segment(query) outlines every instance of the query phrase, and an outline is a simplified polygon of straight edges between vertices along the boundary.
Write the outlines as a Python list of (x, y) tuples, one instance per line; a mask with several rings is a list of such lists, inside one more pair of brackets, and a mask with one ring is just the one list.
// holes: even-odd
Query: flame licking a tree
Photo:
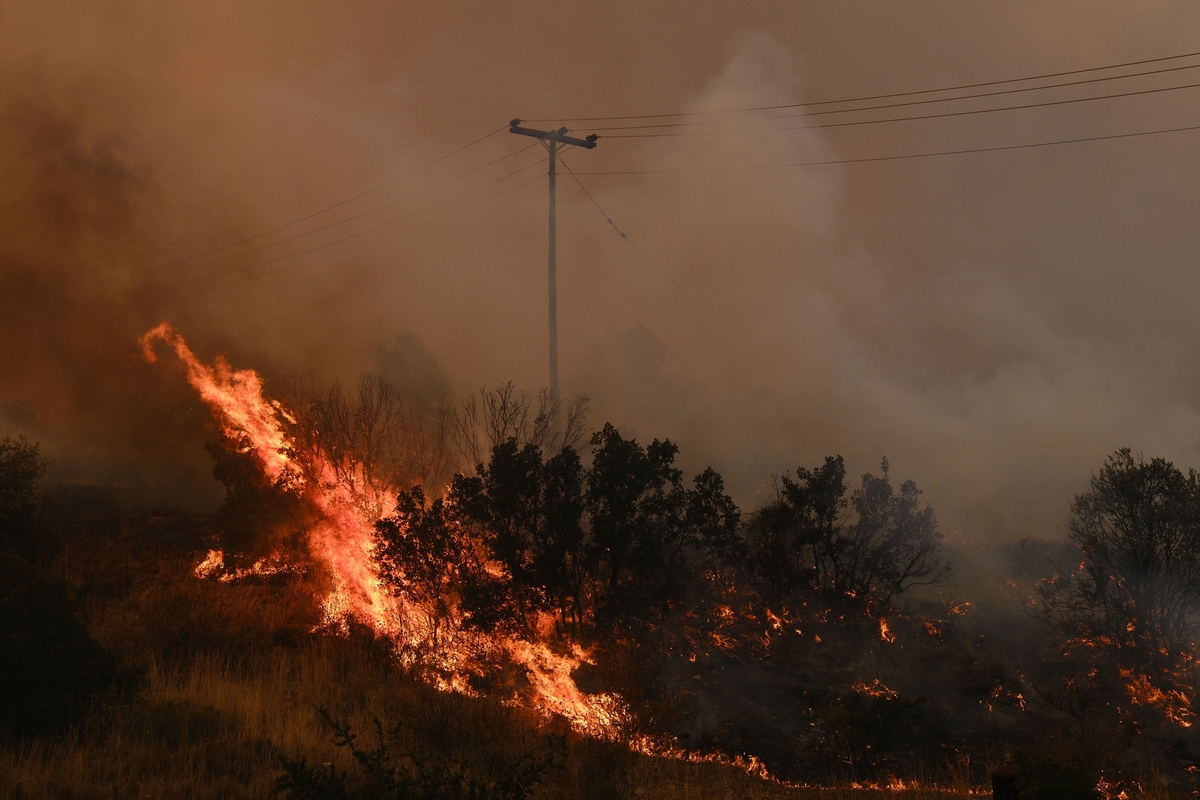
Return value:
[[(397, 494), (397, 487), (374, 488), (372, 481), (341, 482), (327, 454), (318, 453), (305, 471), (295, 462), (287, 425), (297, 422), (282, 404), (264, 397), (262, 379), (254, 370), (237, 370), (219, 355), (210, 366), (200, 361), (173, 327), (164, 322), (139, 339), (144, 358), (152, 363), (158, 359), (153, 346), (160, 341), (172, 348), (185, 368), (187, 380), (214, 414), (223, 434), (253, 456), (267, 479), (306, 500), (316, 513), (316, 520), (305, 533), (311, 557), (328, 571), (334, 585), (322, 602), (324, 630), (346, 632), (351, 619), (392, 640), (401, 658), (424, 668), (437, 688), (471, 694), (469, 676), (478, 674), (481, 661), (505, 655), (527, 670), (531, 694), (524, 702), (543, 714), (562, 716), (579, 733), (610, 740), (619, 739), (631, 720), (627, 705), (618, 694), (585, 694), (575, 684), (571, 673), (589, 658), (578, 646), (567, 655), (558, 654), (545, 643), (469, 630), (457, 608), (438, 611), (422, 608), (402, 592), (391, 592), (383, 585), (372, 557), (374, 525)], [(214, 549), (196, 568), (195, 575), (228, 581), (251, 575), (269, 575), (290, 569), (276, 554), (245, 569), (226, 571), (223, 552)]]

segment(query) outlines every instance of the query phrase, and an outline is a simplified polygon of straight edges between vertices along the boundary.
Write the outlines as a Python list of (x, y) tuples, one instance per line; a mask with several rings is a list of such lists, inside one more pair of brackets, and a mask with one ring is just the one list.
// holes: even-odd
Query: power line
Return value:
[(173, 270), (161, 270), (156, 274), (171, 274), (190, 269), (200, 268), (232, 259), (254, 255), (287, 243), (309, 237), (326, 230), (340, 226), (398, 204), (404, 201), (450, 184), (500, 162), (521, 154), (533, 147), (535, 143), (500, 157), (448, 179), (351, 216), (262, 246), (246, 252), (234, 253), (200, 262), (180, 266)]
[(241, 240), (207, 251), (170, 262), (163, 266), (171, 266), (210, 255), (251, 242), (257, 239), (283, 230), (350, 203), (361, 198), (381, 190), (395, 183), (418, 173), (468, 149), (505, 130), (507, 126), (502, 126), (446, 154), (416, 168), (365, 191), (272, 229), (260, 232)]
[(320, 245), (286, 254), (266, 261), (240, 266), (212, 275), (203, 275), (179, 283), (185, 285), (213, 277), (219, 277), (237, 272), (243, 269), (253, 269), (277, 263), (296, 256), (318, 251), (349, 241), (446, 204), (478, 191), (541, 164), (539, 160), (506, 174), (486, 183), (428, 206), (366, 229)]
[(1200, 87), (1200, 82), (1190, 84), (1082, 98), (1075, 98), (999, 107), (920, 115), (869, 120), (858, 120), (791, 126), (782, 126), (745, 130), (667, 132), (635, 134), (618, 134), (605, 137), (609, 139), (634, 138), (652, 138), (694, 136), (727, 135), (860, 126), (907, 121), (916, 121), (974, 115), (979, 114), (1072, 104), (1076, 103), (1153, 94), (1170, 91)]
[(1050, 73), (1044, 73), (1038, 75), (932, 88), (803, 103), (795, 103), (701, 112), (681, 112), (616, 116), (546, 118), (526, 120), (533, 122), (567, 121), (572, 122), (591, 122), (630, 119), (674, 118), (678, 117), (742, 113), (860, 102), (993, 86), (1074, 75), (1196, 57), (1200, 57), (1200, 51), (1182, 54)]
[[(363, 246), (429, 225), (439, 220), (462, 212), (469, 208), (526, 186), (541, 179), (541, 174), (484, 197), (472, 201), (459, 208), (447, 211), (403, 228), (327, 253), (323, 253), (296, 263), (285, 265), (275, 269), (250, 275), (237, 276), (235, 271), (231, 271), (226, 275), (235, 275), (233, 279), (212, 284), (210, 288), (242, 282), (246, 282), (277, 274), (311, 264), (326, 258), (338, 255)], [(304, 253), (292, 254), (299, 255)]]
[[(937, 103), (943, 103), (1089, 84), (1200, 68), (1200, 63), (1157, 70), (1038, 86), (1017, 88), (940, 98), (932, 98), (843, 109), (836, 109), (740, 119), (613, 126), (594, 128), (599, 131), (614, 130), (641, 130), (700, 126), (705, 125), (727, 125), (745, 122), (759, 122), (783, 119), (853, 113)], [(1040, 105), (1053, 105), (1059, 102), (1071, 102), (1129, 96), (1142, 93), (1150, 93), (1178, 88), (1192, 88), (1200, 83), (1183, 86), (1155, 89), (1061, 101), (971, 111), (957, 113), (985, 113), (989, 111), (1036, 107)], [(610, 134), (604, 138), (624, 138), (619, 134)], [(905, 117), (900, 119), (923, 119), (929, 117)], [(864, 123), (842, 123), (847, 124), (868, 124)]]
[[(587, 198), (605, 219), (608, 225), (648, 263), (669, 281), (695, 305), (700, 305), (686, 288), (652, 259), (631, 239), (622, 231), (581, 182), (576, 174), (560, 156), (560, 161)], [(712, 318), (724, 331), (753, 353), (753, 348), (716, 316), (712, 314)]]
[(615, 170), (580, 172), (579, 175), (622, 175), (733, 171), (879, 162), (905, 160), (956, 155), (1006, 151), (1074, 144), (1194, 131), (1200, 130), (1200, 124), (1166, 129), (1087, 137), (1012, 145), (962, 149), (898, 155), (785, 163), (760, 165), (642, 170)]

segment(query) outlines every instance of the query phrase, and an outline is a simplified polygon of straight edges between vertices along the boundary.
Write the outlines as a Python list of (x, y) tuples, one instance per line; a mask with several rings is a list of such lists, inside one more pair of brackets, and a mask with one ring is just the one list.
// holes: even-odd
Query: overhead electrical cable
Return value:
[(235, 273), (240, 271), (259, 268), (284, 261), (307, 253), (316, 252), (390, 226), (481, 190), (520, 173), (542, 164), (540, 159), (490, 181), (430, 205), (338, 239), (308, 248), (283, 255), (264, 261), (251, 264), (239, 265), (214, 275), (202, 275), (179, 283), (184, 285), (211, 278)]
[(537, 144), (533, 143), (453, 177), (353, 215), (289, 237), (265, 244), (255, 249), (240, 253), (233, 253), (204, 261), (180, 266), (173, 270), (161, 270), (157, 274), (169, 274), (186, 270), (200, 268), (232, 259), (242, 258), (264, 252), (272, 248), (308, 237), (353, 221), (396, 205), (404, 201), (455, 182), (496, 164), (525, 152)]
[(454, 208), (429, 218), (421, 220), (412, 225), (326, 253), (321, 253), (307, 259), (291, 264), (284, 265), (272, 270), (246, 275), (236, 275), (230, 280), (209, 284), (210, 288), (258, 279), (288, 271), (376, 242), (429, 225), (437, 221), (462, 212), (469, 208), (526, 186), (543, 178), (542, 174), (534, 177), (481, 198), (473, 200), (459, 208)]
[[(1011, 85), (1144, 66), (1200, 57), (1200, 51), (1189, 53), (1030, 76), (838, 99), (712, 111), (567, 118), (572, 121), (687, 120), (612, 125), (594, 130), (627, 132), (607, 134), (605, 139), (646, 138), (778, 132), (803, 129), (843, 127), (924, 120), (1057, 106), (1199, 88), (1200, 82), (1089, 96), (915, 115), (751, 128), (732, 127), (809, 116), (839, 115), (959, 101), (1114, 81), (1198, 69), (1200, 64), (1186, 64), (1030, 86)], [(244, 258), (345, 225), (461, 179), (527, 151), (533, 144), (418, 191), (316, 228), (238, 252), (207, 258), (257, 241), (343, 207), (449, 159), (507, 129), (502, 126), (427, 163), (372, 188), (284, 224), (233, 243), (165, 264), (178, 269), (152, 271), (151, 278)], [(602, 210), (577, 175), (620, 175), (719, 172), (897, 161), (1039, 148), (1196, 131), (1198, 125), (1036, 142), (890, 155), (720, 167), (575, 171), (562, 164), (601, 214)], [(470, 195), (536, 166), (540, 160), (451, 197), (340, 238), (260, 262), (236, 266), (227, 271), (201, 276), (200, 280), (252, 270), (312, 253), (321, 253), (309, 262), (409, 230), (445, 215), (440, 215), (368, 240), (354, 241)], [(680, 285), (619, 230), (620, 235), (649, 263), (681, 289)], [(800, 113), (731, 118), (727, 115), (769, 112), (801, 108)], [(822, 108), (829, 106), (900, 99), (916, 98), (849, 108)], [(468, 204), (479, 202), (536, 181), (539, 176)], [(981, 92), (944, 97), (925, 96), (987, 88)], [(334, 252), (322, 252), (347, 241), (356, 243)], [(719, 130), (694, 130), (714, 126), (727, 126)], [(610, 217), (604, 218), (617, 230)]]
[(506, 124), (448, 153), (407, 172), (353, 196), (272, 229), (266, 230), (235, 242), (165, 264), (164, 266), (170, 266), (209, 255), (250, 242), (267, 235), (278, 232), (348, 204), (356, 200), (381, 190), (395, 183), (418, 173), (468, 149), (507, 129)]
[(638, 170), (610, 170), (580, 171), (579, 175), (621, 175), (717, 172), (786, 168), (908, 160), (956, 155), (1008, 151), (1113, 140), (1196, 131), (1200, 129), (1200, 124), (1173, 128), (1117, 134), (1093, 136), (1042, 142), (917, 153), (882, 156), (756, 165)]
[(678, 112), (613, 116), (545, 118), (538, 119), (530, 118), (526, 122), (594, 122), (631, 119), (646, 119), (742, 113), (860, 102), (970, 89), (1061, 77), (1183, 59), (1200, 57), (1200, 51), (1188, 53), (1126, 62), (1022, 77), (888, 93), (847, 98), (699, 112)]
[[(641, 130), (720, 125), (728, 125), (750, 122), (768, 122), (774, 120), (842, 114), (942, 103), (1067, 87), (1177, 71), (1200, 69), (1200, 63), (1159, 70), (1030, 87), (1026, 87), (938, 98), (931, 98), (842, 109), (834, 109), (768, 116), (687, 122), (659, 123), (597, 127), (589, 127), (593, 131), (604, 131)], [(1192, 88), (1198, 84), (1098, 96), (1058, 102), (1076, 102), (1080, 100), (1100, 99), (1129, 96), (1142, 93), (1150, 93), (1177, 88)], [(1044, 103), (1033, 103), (1028, 105), (1012, 106), (1011, 108), (1036, 107)], [(980, 109), (977, 113), (995, 110), (1009, 110), (1006, 108), (993, 109)], [(620, 134), (607, 134), (604, 138), (619, 138)], [(1052, 105), (1057, 103), (1049, 102), (1044, 105)], [(918, 120), (926, 117), (911, 117)]]
[(241, 240), (171, 262), (165, 265), (170, 266), (216, 253), (251, 242), (257, 239), (286, 229), (346, 205), (383, 189), (418, 173), (468, 149), (505, 130), (508, 126), (502, 126), (446, 154), (372, 188), (274, 228), (252, 235)]
[(989, 113), (1074, 104), (1093, 101), (1154, 94), (1171, 91), (1200, 87), (1200, 82), (1183, 85), (1133, 91), (1088, 97), (1063, 99), (1024, 104), (899, 117), (867, 120), (854, 120), (835, 122), (820, 122), (811, 125), (781, 126), (744, 130), (698, 131), (675, 131), (606, 135), (605, 140), (629, 138), (653, 138), (695, 136), (727, 135), (845, 127), (968, 116)]
[[(631, 239), (617, 225), (610, 216), (600, 205), (565, 161), (560, 156), (559, 161), (571, 176), (587, 198), (604, 218), (608, 225), (648, 263), (662, 275), (692, 302), (696, 306), (700, 305), (692, 293), (652, 259)], [(747, 343), (715, 315), (710, 314), (711, 318), (729, 335), (749, 350), (754, 351)]]

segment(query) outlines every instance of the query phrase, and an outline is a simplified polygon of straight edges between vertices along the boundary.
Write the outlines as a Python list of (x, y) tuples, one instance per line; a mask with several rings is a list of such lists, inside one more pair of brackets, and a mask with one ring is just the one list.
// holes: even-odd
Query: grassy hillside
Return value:
[(544, 774), (533, 796), (563, 798), (652, 797), (656, 798), (946, 796), (931, 792), (822, 791), (786, 789), (729, 766), (645, 757), (618, 745), (572, 736), (564, 725), (506, 705), (495, 698), (472, 698), (435, 691), (404, 672), (365, 630), (344, 638), (310, 632), (317, 617), (313, 588), (291, 575), (226, 583), (198, 580), (190, 573), (212, 536), (206, 520), (173, 512), (120, 510), (92, 497), (58, 498), (45, 508), (41, 567), (71, 587), (92, 637), (116, 657), (125, 679), (59, 730), (34, 737), (9, 738), (0, 749), (0, 797), (113, 798), (256, 798), (270, 796), (282, 771), (281, 756), (348, 772), (351, 785), (359, 772), (346, 748), (336, 747), (320, 710), (362, 733), (361, 746), (374, 746), (374, 718), (395, 731), (392, 753), (407, 753), (422, 763), (445, 763), (485, 781), (501, 775), (525, 754), (547, 749), (547, 735), (565, 735), (565, 744)]

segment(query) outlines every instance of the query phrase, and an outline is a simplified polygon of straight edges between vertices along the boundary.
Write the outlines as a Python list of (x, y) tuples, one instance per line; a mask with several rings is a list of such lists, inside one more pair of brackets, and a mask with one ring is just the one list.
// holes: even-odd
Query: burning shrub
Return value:
[(429, 609), (430, 619), (428, 623), (436, 638), (439, 623), (450, 618), (450, 601), (459, 593), (463, 575), (468, 569), (464, 562), (468, 555), (460, 533), (448, 517), (443, 499), (438, 498), (427, 504), (423, 488), (416, 486), (399, 493), (394, 513), (378, 521), (375, 526), (375, 562), (378, 566), (381, 581), (393, 591), (407, 593), (414, 602), (414, 608)]
[(1063, 571), (1040, 584), (1037, 612), (1052, 627), (1059, 649), (1049, 668), (1060, 673), (1049, 696), (1062, 699), (1064, 710), (1081, 717), (1090, 707), (1118, 709), (1125, 718), (1142, 726), (1154, 724), (1145, 711), (1155, 711), (1184, 729), (1192, 727), (1190, 704), (1195, 678), (1193, 643), (1200, 632), (1200, 475), (1191, 470), (1186, 476), (1163, 458), (1146, 462), (1125, 448), (1112, 455), (1091, 481), (1088, 492), (1078, 495), (1071, 506), (1070, 538), (1083, 558), (1077, 570)]
[(812, 470), (797, 468), (795, 479), (783, 475), (776, 499), (759, 510), (751, 523), (752, 566), (770, 596), (778, 602), (796, 593), (815, 594), (830, 603), (868, 609), (887, 606), (894, 598), (915, 586), (936, 583), (944, 577), (949, 566), (938, 554), (941, 538), (932, 509), (919, 503), (920, 492), (912, 481), (903, 482), (898, 495), (891, 486), (886, 458), (882, 463), (882, 476), (863, 475), (861, 487), (847, 499), (843, 458), (827, 457), (823, 465)]
[(225, 568), (233, 569), (247, 567), (294, 542), (301, 533), (307, 521), (301, 498), (289, 488), (282, 478), (270, 479), (264, 474), (255, 457), (252, 445), (243, 437), (210, 442), (205, 446), (213, 460), (213, 476), (225, 486), (225, 499), (215, 519)]
[(407, 579), (421, 582), (428, 597), (459, 593), (472, 626), (489, 630), (509, 628), (528, 636), (535, 634), (539, 614), (553, 613), (561, 626), (579, 632), (584, 623), (600, 622), (606, 630), (644, 620), (682, 592), (694, 575), (695, 556), (707, 553), (724, 562), (737, 556), (739, 513), (717, 473), (710, 469), (695, 477), (695, 489), (684, 488), (682, 474), (672, 466), (677, 447), (656, 440), (646, 449), (608, 425), (593, 437), (593, 464), (585, 470), (577, 453), (569, 445), (547, 460), (538, 446), (511, 438), (493, 447), (488, 464), (478, 466), (474, 476), (456, 475), (445, 499), (426, 507), (422, 489), (401, 492), (395, 512), (375, 526), (384, 581), (401, 592)]
[(325, 388), (311, 380), (293, 376), (286, 385), (290, 416), (288, 430), (293, 460), (310, 483), (329, 482), (340, 484), (357, 496), (375, 496), (399, 486), (437, 482), (445, 477), (450, 465), (448, 452), (450, 415), (443, 405), (429, 411), (378, 373), (363, 373), (349, 392), (339, 380)]
[(561, 625), (582, 623), (583, 585), (591, 568), (582, 526), (584, 473), (578, 454), (569, 446), (544, 461), (540, 449), (532, 443), (520, 448), (515, 437), (493, 448), (488, 466), (479, 465), (477, 477), (456, 476), (449, 492), (456, 514), (472, 538), (485, 546), (489, 558), (503, 569), (500, 575), (478, 569), (472, 576), (464, 604), (475, 625), (490, 626), (516, 623), (525, 633), (534, 631), (537, 612), (555, 612)]

